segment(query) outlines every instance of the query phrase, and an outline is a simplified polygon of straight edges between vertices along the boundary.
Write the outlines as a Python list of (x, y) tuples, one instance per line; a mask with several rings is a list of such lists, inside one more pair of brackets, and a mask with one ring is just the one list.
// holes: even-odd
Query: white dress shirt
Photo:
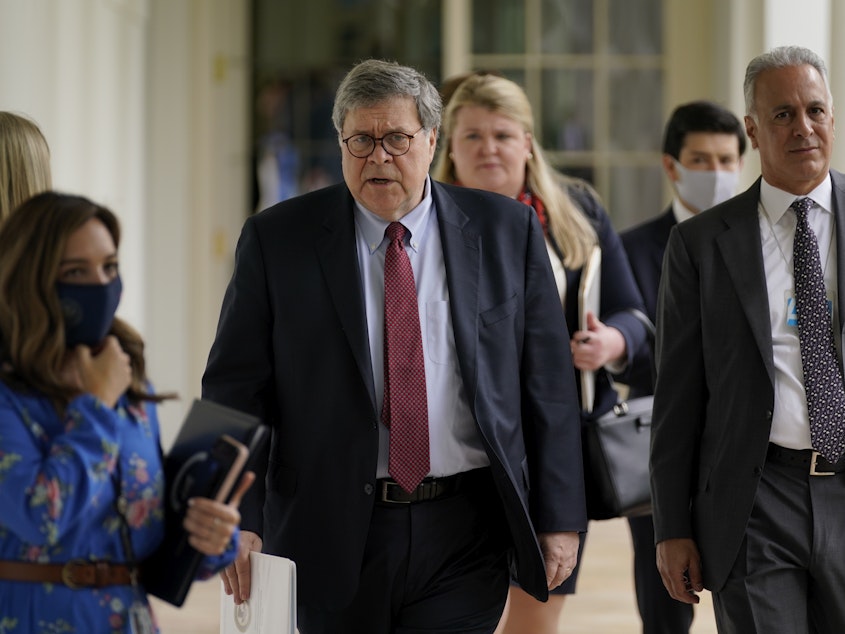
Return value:
[[(796, 217), (789, 207), (796, 198), (803, 198), (771, 186), (764, 179), (761, 183), (759, 218), (763, 257), (769, 302), (775, 373), (775, 402), (770, 437), (771, 442), (788, 448), (803, 449), (811, 447), (808, 416), (796, 316), (794, 311), (793, 250)], [(835, 221), (832, 209), (832, 185), (829, 177), (808, 195), (816, 204), (809, 210), (808, 221), (817, 239), (828, 299), (832, 300), (833, 311), (832, 318), (835, 342), (839, 342), (838, 326)]]

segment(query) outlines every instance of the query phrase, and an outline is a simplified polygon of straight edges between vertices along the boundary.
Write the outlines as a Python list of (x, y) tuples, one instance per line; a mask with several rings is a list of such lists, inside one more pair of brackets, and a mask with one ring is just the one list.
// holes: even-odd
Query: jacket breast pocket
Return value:
[(454, 339), (454, 333), (450, 313), (450, 306), (448, 301), (432, 301), (426, 303), (426, 333), (427, 345), (426, 349), (430, 359), (436, 364), (453, 366), (457, 366), (457, 356)]
[(519, 297), (515, 292), (510, 298), (498, 305), (484, 311), (480, 315), (481, 322), (483, 326), (490, 326), (511, 316), (516, 313), (519, 303)]

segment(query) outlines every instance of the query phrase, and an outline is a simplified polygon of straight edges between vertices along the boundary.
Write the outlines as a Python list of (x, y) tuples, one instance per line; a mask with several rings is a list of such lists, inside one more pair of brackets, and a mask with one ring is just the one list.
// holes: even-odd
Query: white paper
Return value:
[[(578, 297), (579, 307), (579, 330), (587, 330), (586, 315), (590, 311), (598, 318), (600, 314), (601, 284), (601, 250), (599, 246), (594, 246), (591, 254), (582, 268)], [(580, 374), (581, 382), (581, 400), (582, 409), (589, 413), (593, 410), (595, 394), (595, 372), (582, 370)]]
[(294, 562), (286, 558), (253, 552), (250, 555), (251, 579), (250, 599), (238, 606), (234, 605), (233, 597), (225, 594), (221, 582), (220, 621), (220, 634), (296, 634), (296, 568)]

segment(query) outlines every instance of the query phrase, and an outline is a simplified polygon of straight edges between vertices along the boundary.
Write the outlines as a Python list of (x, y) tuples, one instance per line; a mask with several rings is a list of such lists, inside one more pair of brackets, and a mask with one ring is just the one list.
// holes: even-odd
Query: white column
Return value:
[(231, 275), (234, 249), (242, 224), (248, 213), (250, 155), (248, 141), (249, 113), (248, 4), (240, 0), (152, 0), (149, 97), (150, 126), (148, 227), (155, 238), (146, 261), (148, 273), (146, 313), (149, 371), (159, 388), (179, 391), (179, 404), (168, 404), (160, 410), (166, 447), (193, 398), (200, 396), (202, 374), (213, 338), (225, 287)]
[(122, 223), (121, 270), (125, 290), (118, 313), (142, 332), (147, 344), (148, 373), (159, 390), (179, 392), (182, 401), (160, 408), (166, 447), (192, 398), (200, 394), (200, 379), (213, 337), (224, 288), (231, 273), (235, 241), (248, 209), (249, 147), (249, 72), (248, 63), (249, 3), (239, 0), (0, 0), (0, 91), (3, 109), (23, 112), (37, 120), (51, 147), (54, 188), (84, 195), (115, 210)]
[(143, 295), (144, 272), (143, 259), (145, 237), (143, 220), (145, 180), (143, 161), (146, 135), (144, 99), (147, 4), (146, 0), (27, 0), (0, 0), (0, 75), (3, 109), (25, 112), (39, 123), (50, 145), (55, 189), (85, 195), (115, 211), (123, 226), (124, 239), (121, 245), (121, 264), (125, 290), (118, 313), (140, 329), (144, 328)]
[(470, 0), (442, 0), (441, 8), (443, 49), (441, 62), (443, 79), (471, 70), (470, 65), (471, 28), (471, 9)]
[[(842, 40), (841, 35), (845, 30), (845, 5), (839, 0), (832, 3), (829, 25), (829, 31), (831, 38), (830, 54), (827, 58), (828, 71), (835, 108), (834, 114), (840, 117), (840, 130), (845, 129), (845, 79), (842, 74), (842, 70), (845, 69), (845, 44)], [(845, 171), (845, 135), (841, 140), (837, 140), (834, 144), (834, 149), (831, 166), (840, 171)]]

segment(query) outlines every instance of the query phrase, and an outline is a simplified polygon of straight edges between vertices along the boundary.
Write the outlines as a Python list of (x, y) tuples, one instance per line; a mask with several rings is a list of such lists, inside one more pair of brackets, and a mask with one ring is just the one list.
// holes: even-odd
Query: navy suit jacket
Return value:
[[(266, 552), (290, 557), (297, 563), (299, 602), (334, 609), (347, 605), (356, 591), (374, 500), (381, 403), (376, 402), (367, 332), (364, 293), (358, 268), (352, 195), (343, 183), (283, 202), (246, 220), (237, 249), (234, 273), (224, 299), (218, 329), (203, 380), (204, 397), (263, 417), (273, 428), (269, 454), (257, 471), (266, 475), (242, 506), (243, 528), (261, 534)], [(538, 220), (530, 207), (495, 194), (432, 182), (432, 193), (441, 235), (460, 378), (486, 450), (513, 541), (513, 567), (523, 588), (540, 599), (547, 596), (544, 564), (534, 532), (586, 530), (577, 395), (565, 323)]]
[[(774, 405), (774, 366), (768, 292), (764, 270), (758, 212), (760, 179), (747, 191), (674, 227), (667, 246), (658, 301), (657, 341), (658, 373), (654, 404), (651, 455), (651, 479), (655, 535), (657, 542), (673, 538), (693, 538), (700, 550), (705, 587), (716, 592), (722, 588), (739, 552), (766, 458)], [(845, 305), (845, 175), (832, 171), (832, 195), (837, 247), (838, 312), (842, 328)]]
[[(646, 315), (655, 323), (658, 291), (664, 254), (671, 230), (677, 223), (671, 204), (662, 214), (651, 219), (620, 234), (637, 285), (644, 302)], [(654, 386), (652, 343), (648, 341), (636, 350), (628, 380), (632, 397), (652, 394)]]

